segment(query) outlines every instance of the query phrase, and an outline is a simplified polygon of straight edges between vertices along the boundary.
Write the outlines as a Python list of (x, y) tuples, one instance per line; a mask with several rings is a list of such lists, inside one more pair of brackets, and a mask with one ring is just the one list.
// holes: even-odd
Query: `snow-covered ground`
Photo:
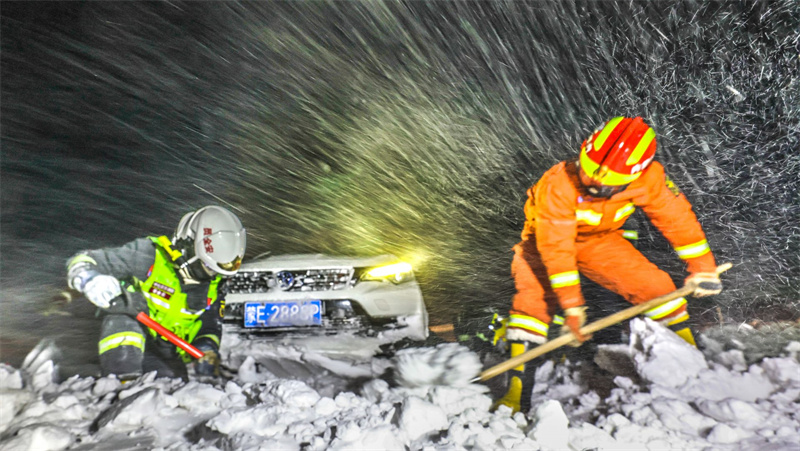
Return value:
[[(457, 377), (446, 378), (447, 386), (409, 388), (392, 386), (377, 376), (393, 365), (410, 379), (421, 369), (404, 364), (403, 353), (445, 357), (443, 365), (461, 365), (462, 370), (474, 366), (475, 355), (456, 345), (442, 345), (442, 349), (403, 350), (394, 360), (373, 357), (379, 343), (315, 338), (307, 341), (264, 344), (226, 339), (226, 363), (238, 370), (231, 380), (206, 382), (157, 379), (149, 375), (123, 385), (114, 378), (73, 377), (60, 383), (52, 381), (57, 371), (48, 351), (30, 357), (20, 369), (0, 365), (0, 450), (121, 450), (142, 449), (235, 450), (404, 449), (614, 449), (750, 449), (767, 450), (800, 449), (800, 341), (786, 341), (774, 356), (752, 362), (747, 347), (709, 335), (702, 337), (704, 353), (686, 345), (681, 339), (651, 321), (636, 319), (631, 324), (630, 344), (599, 346), (596, 364), (547, 361), (538, 368), (531, 412), (512, 415), (506, 408), (490, 414), (488, 388)], [(344, 353), (347, 347), (361, 352)]]

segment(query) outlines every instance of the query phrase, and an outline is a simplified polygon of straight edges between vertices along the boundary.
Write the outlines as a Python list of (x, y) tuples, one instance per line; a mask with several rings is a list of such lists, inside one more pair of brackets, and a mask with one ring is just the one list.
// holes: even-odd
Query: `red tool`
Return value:
[(169, 341), (185, 351), (194, 358), (199, 359), (203, 357), (204, 353), (184, 340), (180, 338), (170, 331), (165, 328), (143, 312), (140, 312), (136, 317), (137, 320), (148, 327), (152, 329), (164, 337)]

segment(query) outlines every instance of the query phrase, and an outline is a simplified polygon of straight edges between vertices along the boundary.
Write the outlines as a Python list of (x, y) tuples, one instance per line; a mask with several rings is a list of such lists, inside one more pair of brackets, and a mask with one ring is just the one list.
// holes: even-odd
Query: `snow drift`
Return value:
[(532, 412), (512, 415), (505, 407), (490, 414), (488, 388), (475, 384), (397, 389), (382, 379), (368, 379), (354, 389), (325, 394), (319, 380), (292, 380), (259, 371), (249, 358), (232, 380), (207, 382), (156, 379), (150, 374), (124, 385), (114, 378), (72, 377), (62, 382), (54, 381), (55, 367), (46, 352), (28, 360), (22, 370), (0, 365), (0, 450), (11, 450), (230, 449), (527, 449), (786, 449), (800, 446), (800, 416), (796, 413), (800, 395), (800, 342), (788, 342), (780, 355), (747, 365), (744, 352), (704, 339), (712, 355), (704, 355), (651, 320), (633, 320), (629, 345), (600, 346), (596, 364), (548, 361), (537, 369)]

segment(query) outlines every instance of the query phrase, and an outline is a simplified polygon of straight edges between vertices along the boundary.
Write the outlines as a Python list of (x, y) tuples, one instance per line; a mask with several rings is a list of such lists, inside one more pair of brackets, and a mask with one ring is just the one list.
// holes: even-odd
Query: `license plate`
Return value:
[(320, 300), (312, 300), (308, 301), (284, 302), (277, 303), (257, 302), (249, 302), (245, 304), (244, 317), (244, 326), (249, 328), (266, 327), (308, 326), (321, 325), (322, 320), (321, 309), (322, 304)]

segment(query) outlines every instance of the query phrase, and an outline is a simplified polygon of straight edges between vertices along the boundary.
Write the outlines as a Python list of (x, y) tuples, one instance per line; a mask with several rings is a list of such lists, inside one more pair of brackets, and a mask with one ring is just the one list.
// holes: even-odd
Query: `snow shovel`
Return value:
[[(662, 304), (694, 293), (698, 286), (698, 282), (690, 282), (681, 288), (669, 293), (655, 298), (642, 304), (636, 305), (603, 318), (582, 327), (579, 331), (585, 335), (589, 335), (633, 317)], [(570, 333), (551, 340), (524, 353), (485, 370), (478, 376), (471, 380), (471, 383), (485, 381), (533, 359), (575, 341), (575, 337)], [(717, 267), (716, 271), (718, 275), (732, 267), (732, 263), (726, 263)]]

